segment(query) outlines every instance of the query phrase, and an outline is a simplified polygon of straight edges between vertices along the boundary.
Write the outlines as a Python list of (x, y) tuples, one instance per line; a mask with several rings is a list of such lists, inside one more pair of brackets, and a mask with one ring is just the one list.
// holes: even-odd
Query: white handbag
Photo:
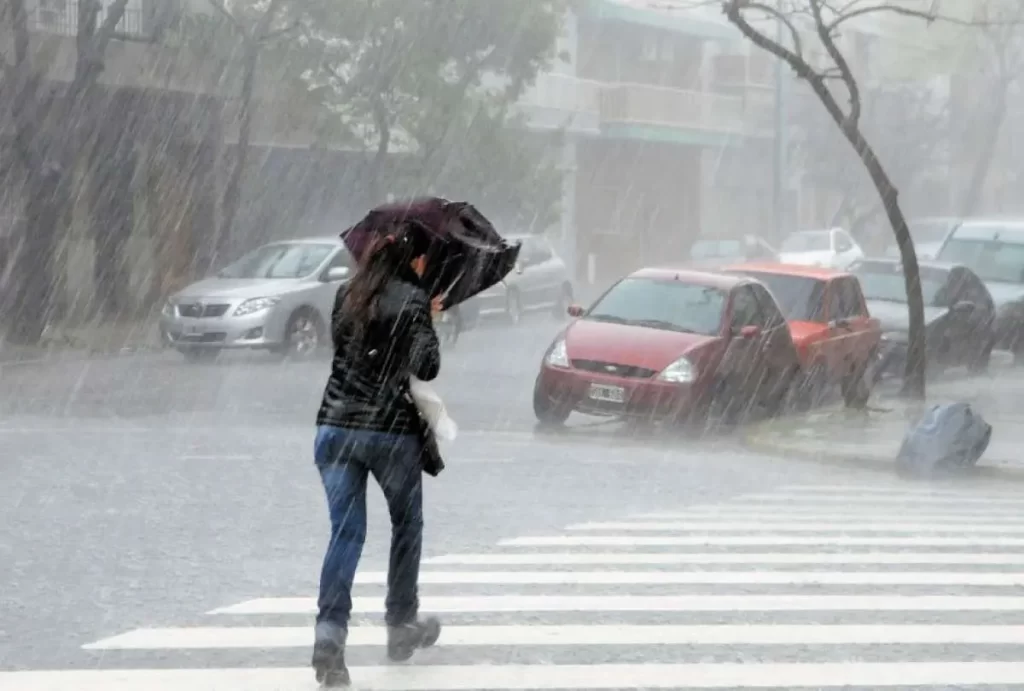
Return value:
[(430, 384), (411, 376), (409, 382), (410, 394), (422, 416), (434, 434), (439, 440), (452, 441), (456, 438), (458, 429), (456, 423), (448, 415), (443, 401)]

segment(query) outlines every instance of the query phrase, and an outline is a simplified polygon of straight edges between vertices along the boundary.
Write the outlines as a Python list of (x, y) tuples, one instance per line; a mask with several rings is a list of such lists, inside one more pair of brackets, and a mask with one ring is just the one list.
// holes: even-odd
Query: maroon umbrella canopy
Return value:
[(458, 304), (501, 281), (514, 267), (520, 251), (519, 243), (509, 244), (497, 231), (489, 220), (469, 203), (448, 201), (435, 196), (394, 202), (376, 207), (357, 223), (341, 233), (343, 241), (358, 262), (363, 262), (366, 253), (376, 239), (404, 224), (414, 224), (427, 232), (433, 239), (428, 255), (427, 268), (423, 280), (432, 298), (444, 295), (444, 309)]

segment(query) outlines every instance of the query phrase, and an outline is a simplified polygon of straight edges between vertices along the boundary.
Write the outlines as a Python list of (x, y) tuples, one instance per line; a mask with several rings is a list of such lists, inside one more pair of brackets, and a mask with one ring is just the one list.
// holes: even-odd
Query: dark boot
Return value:
[(346, 632), (336, 625), (329, 622), (319, 622), (316, 626), (312, 660), (317, 682), (326, 687), (342, 687), (350, 685), (350, 676), (344, 661), (344, 650), (346, 639)]
[(388, 627), (388, 648), (387, 653), (390, 660), (398, 662), (407, 660), (411, 658), (416, 649), (432, 647), (437, 641), (441, 630), (441, 622), (436, 618), (430, 617), (423, 620), (414, 621), (403, 625)]

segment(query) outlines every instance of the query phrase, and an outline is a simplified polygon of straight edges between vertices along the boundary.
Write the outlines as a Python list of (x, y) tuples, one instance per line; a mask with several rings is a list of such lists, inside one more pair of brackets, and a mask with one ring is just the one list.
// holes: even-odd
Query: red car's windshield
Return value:
[(761, 272), (743, 272), (744, 274), (761, 282), (766, 286), (775, 298), (786, 320), (818, 322), (824, 321), (823, 307), (825, 291), (825, 282), (816, 278)]
[(587, 319), (706, 335), (717, 335), (721, 329), (722, 315), (727, 293), (717, 288), (681, 282), (640, 278), (625, 278), (601, 298), (586, 315)]

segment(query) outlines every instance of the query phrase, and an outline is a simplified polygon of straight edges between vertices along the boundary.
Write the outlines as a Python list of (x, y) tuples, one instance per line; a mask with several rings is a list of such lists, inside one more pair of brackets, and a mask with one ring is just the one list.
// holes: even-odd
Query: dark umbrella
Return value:
[(434, 196), (391, 203), (374, 208), (359, 222), (341, 233), (342, 240), (358, 262), (362, 262), (373, 241), (403, 224), (413, 224), (426, 231), (433, 239), (428, 255), (427, 268), (423, 281), (431, 297), (444, 296), (443, 308), (447, 309), (468, 299), (503, 280), (514, 269), (520, 250), (520, 243), (511, 244), (501, 237), (490, 221), (469, 203), (448, 201)]

